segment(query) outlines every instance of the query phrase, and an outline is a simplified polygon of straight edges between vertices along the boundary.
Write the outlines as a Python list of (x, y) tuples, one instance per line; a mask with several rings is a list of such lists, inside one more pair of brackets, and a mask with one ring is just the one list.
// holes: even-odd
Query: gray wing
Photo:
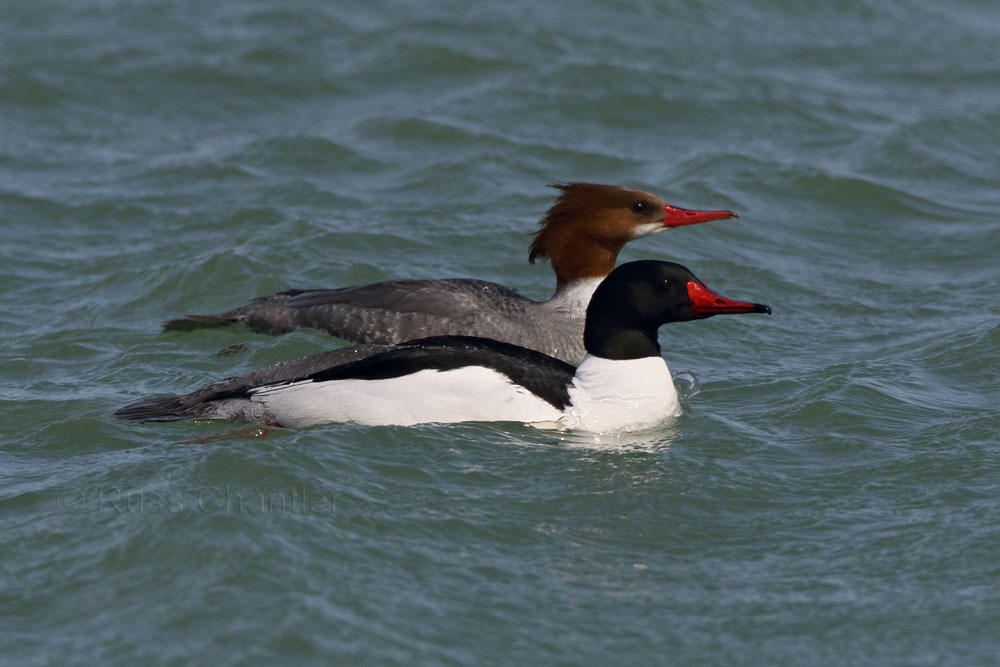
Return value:
[(298, 328), (317, 328), (344, 339), (360, 343), (389, 344), (431, 335), (461, 334), (490, 335), (491, 331), (480, 331), (490, 320), (514, 317), (524, 312), (529, 304), (535, 304), (515, 291), (491, 282), (469, 279), (447, 279), (443, 280), (396, 280), (346, 288), (317, 290), (294, 290), (258, 299), (244, 306), (216, 315), (192, 315), (165, 323), (164, 330), (183, 330), (240, 323), (257, 332), (273, 334), (287, 333)]
[(329, 290), (290, 291), (259, 299), (244, 306), (218, 315), (192, 316), (166, 323), (165, 330), (183, 330), (211, 326), (223, 326), (242, 323), (252, 330), (263, 333), (282, 334), (301, 328), (317, 328), (343, 339), (358, 343), (393, 344), (430, 336), (465, 335), (489, 338), (531, 348), (573, 363), (579, 363), (585, 353), (583, 345), (583, 319), (524, 297), (517, 292), (492, 282), (470, 279), (446, 279), (442, 280), (400, 280)]

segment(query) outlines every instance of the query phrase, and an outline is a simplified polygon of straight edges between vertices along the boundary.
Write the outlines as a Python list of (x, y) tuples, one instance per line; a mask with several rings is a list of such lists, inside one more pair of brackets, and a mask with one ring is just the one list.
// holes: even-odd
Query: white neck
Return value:
[(610, 360), (588, 354), (578, 367), (570, 391), (571, 406), (564, 411), (562, 422), (566, 427), (601, 432), (650, 428), (681, 414), (678, 396), (666, 363), (660, 356), (628, 360)]
[(596, 278), (582, 278), (571, 281), (560, 287), (549, 301), (545, 302), (546, 305), (574, 317), (585, 318), (587, 307), (598, 285), (603, 281), (603, 277)]

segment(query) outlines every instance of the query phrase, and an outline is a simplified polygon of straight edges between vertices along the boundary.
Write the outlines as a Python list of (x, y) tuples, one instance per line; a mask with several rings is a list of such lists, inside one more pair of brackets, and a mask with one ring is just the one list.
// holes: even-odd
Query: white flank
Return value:
[(681, 414), (678, 396), (667, 365), (661, 357), (649, 357), (631, 360), (610, 360), (587, 354), (578, 368), (572, 385), (569, 390), (571, 404), (559, 422), (560, 427), (603, 433), (650, 428)]
[(326, 382), (308, 381), (257, 389), (252, 392), (251, 399), (264, 404), (277, 422), (285, 426), (298, 428), (333, 422), (347, 422), (366, 425), (412, 425), (422, 423), (444, 423), (470, 421), (516, 421), (525, 422), (557, 420), (563, 415), (560, 411), (523, 387), (515, 385), (503, 374), (481, 366), (469, 366), (447, 371), (425, 370), (397, 378), (378, 380), (341, 380)]

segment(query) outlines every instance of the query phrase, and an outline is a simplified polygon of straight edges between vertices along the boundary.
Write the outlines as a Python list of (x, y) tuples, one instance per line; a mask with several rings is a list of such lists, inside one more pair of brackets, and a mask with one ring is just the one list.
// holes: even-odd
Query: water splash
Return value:
[(674, 374), (673, 378), (679, 397), (683, 400), (687, 401), (700, 392), (701, 388), (700, 383), (692, 371), (682, 370)]

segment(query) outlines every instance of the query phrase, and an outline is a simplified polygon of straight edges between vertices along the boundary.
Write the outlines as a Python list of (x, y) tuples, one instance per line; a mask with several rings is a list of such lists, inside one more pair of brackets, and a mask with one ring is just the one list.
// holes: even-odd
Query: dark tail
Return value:
[(163, 323), (163, 331), (191, 331), (196, 329), (222, 327), (237, 324), (240, 320), (234, 317), (219, 315), (186, 315), (185, 317), (169, 320)]
[(162, 422), (195, 419), (199, 417), (191, 410), (191, 406), (184, 403), (179, 396), (169, 396), (146, 399), (126, 406), (116, 411), (114, 416), (124, 420), (139, 422)]

